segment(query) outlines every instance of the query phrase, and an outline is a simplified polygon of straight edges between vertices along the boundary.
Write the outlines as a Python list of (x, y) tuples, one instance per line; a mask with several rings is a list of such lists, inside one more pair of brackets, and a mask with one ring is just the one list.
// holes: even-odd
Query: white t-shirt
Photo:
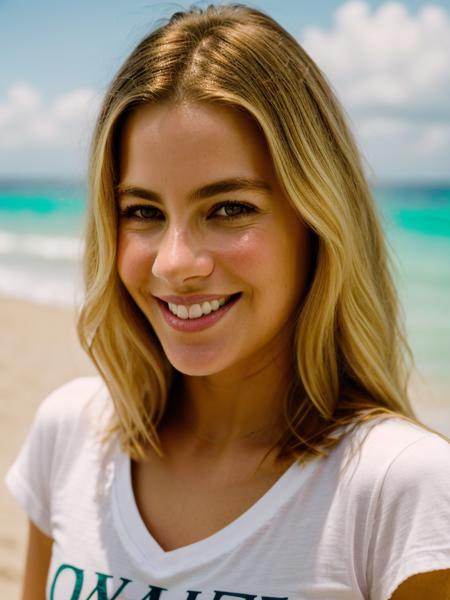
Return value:
[[(343, 439), (326, 459), (316, 459), (305, 466), (292, 465), (263, 497), (232, 523), (204, 540), (165, 553), (144, 525), (136, 505), (131, 484), (130, 461), (115, 440), (105, 445), (99, 434), (113, 410), (109, 396), (99, 377), (79, 378), (54, 391), (40, 407), (27, 440), (7, 476), (8, 488), (38, 527), (54, 540), (47, 586), (47, 600), (232, 600), (354, 600), (358, 599), (387, 600), (401, 582), (415, 573), (450, 567), (450, 445), (437, 436), (395, 417), (379, 421), (370, 427), (362, 425)], [(362, 440), (361, 451), (354, 453)]]

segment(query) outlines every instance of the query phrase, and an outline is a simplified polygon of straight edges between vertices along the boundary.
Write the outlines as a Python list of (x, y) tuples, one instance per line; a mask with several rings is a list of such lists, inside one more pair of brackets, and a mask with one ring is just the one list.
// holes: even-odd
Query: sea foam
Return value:
[(61, 260), (78, 261), (82, 255), (84, 247), (84, 243), (81, 239), (72, 237), (43, 235), (34, 233), (24, 234), (0, 230), (0, 255), (9, 255), (38, 257), (49, 260)]

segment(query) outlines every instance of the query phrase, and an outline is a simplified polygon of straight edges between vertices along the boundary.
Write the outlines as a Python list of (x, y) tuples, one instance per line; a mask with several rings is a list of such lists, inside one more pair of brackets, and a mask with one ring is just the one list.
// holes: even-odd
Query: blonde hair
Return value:
[(141, 105), (166, 102), (213, 102), (246, 111), (264, 133), (279, 181), (293, 206), (312, 232), (314, 248), (314, 266), (309, 289), (300, 309), (293, 350), (292, 378), (285, 404), (286, 429), (277, 446), (280, 456), (295, 456), (304, 460), (313, 456), (323, 456), (339, 439), (336, 429), (378, 416), (397, 415), (414, 420), (407, 393), (408, 376), (413, 359), (404, 335), (402, 315), (391, 275), (388, 252), (357, 149), (340, 106), (323, 74), (294, 38), (266, 14), (238, 3), (177, 13), (139, 43), (111, 83), (102, 106), (92, 142), (90, 166), (90, 200), (84, 261), (85, 299), (78, 321), (78, 337), (108, 386), (116, 410), (118, 430), (124, 450), (135, 459), (141, 456), (147, 443), (159, 450), (157, 427), (163, 415), (174, 374), (149, 323), (121, 283), (116, 269), (117, 221), (115, 190), (118, 180), (119, 133), (126, 117)]

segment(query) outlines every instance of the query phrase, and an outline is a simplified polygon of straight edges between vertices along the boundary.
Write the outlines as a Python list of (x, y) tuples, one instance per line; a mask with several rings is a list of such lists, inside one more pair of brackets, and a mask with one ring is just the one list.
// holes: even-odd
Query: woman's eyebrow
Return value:
[[(192, 192), (189, 196), (189, 201), (196, 201), (211, 197), (219, 194), (245, 190), (258, 191), (271, 191), (271, 186), (265, 181), (258, 179), (238, 177), (224, 180), (205, 185)], [(160, 195), (150, 190), (137, 186), (120, 183), (116, 187), (116, 193), (118, 197), (125, 195), (137, 197), (143, 199), (163, 203), (162, 199)]]

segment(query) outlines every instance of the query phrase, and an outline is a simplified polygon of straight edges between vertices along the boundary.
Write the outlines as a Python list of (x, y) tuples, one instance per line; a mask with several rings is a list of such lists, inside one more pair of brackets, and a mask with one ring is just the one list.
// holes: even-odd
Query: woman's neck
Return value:
[(286, 367), (282, 370), (280, 363), (286, 365), (286, 361), (272, 360), (267, 364), (248, 373), (222, 373), (218, 375), (201, 377), (182, 376), (174, 387), (167, 416), (170, 425), (205, 442), (224, 448), (237, 443), (262, 444), (272, 445), (278, 439), (283, 427), (284, 415), (284, 398), (289, 377)]

